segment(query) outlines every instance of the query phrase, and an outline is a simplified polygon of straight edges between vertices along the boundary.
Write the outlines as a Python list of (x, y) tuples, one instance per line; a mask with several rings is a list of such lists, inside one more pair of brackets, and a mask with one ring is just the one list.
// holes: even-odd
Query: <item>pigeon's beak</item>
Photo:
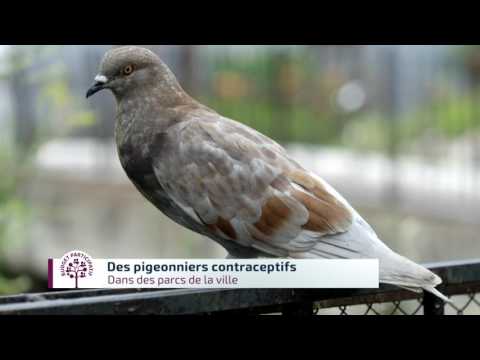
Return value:
[(108, 80), (105, 76), (101, 75), (97, 75), (95, 78), (95, 82), (88, 90), (86, 94), (86, 98), (88, 98), (99, 91), (104, 89), (106, 84), (108, 81)]

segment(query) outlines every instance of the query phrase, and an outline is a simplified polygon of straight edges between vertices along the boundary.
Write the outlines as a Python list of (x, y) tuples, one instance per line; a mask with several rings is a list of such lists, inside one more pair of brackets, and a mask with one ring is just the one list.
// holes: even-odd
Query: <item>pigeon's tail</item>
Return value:
[[(359, 231), (367, 224), (363, 222), (358, 222), (353, 226), (349, 232), (321, 238), (310, 238), (316, 242), (314, 247), (303, 253), (296, 253), (292, 257), (305, 258), (338, 258), (336, 259), (362, 258), (379, 259), (379, 282), (398, 286), (415, 292), (419, 292), (423, 290), (427, 291), (447, 302), (451, 302), (448, 298), (434, 288), (442, 283), (441, 278), (426, 268), (396, 253), (389, 248), (382, 242), (378, 238), (372, 231)], [(306, 237), (305, 232), (302, 236)]]
[(392, 251), (389, 251), (380, 257), (380, 282), (395, 285), (412, 291), (419, 292), (423, 289), (435, 295), (444, 301), (449, 303), (452, 301), (435, 288), (442, 283), (442, 279), (431, 271), (420, 265)]

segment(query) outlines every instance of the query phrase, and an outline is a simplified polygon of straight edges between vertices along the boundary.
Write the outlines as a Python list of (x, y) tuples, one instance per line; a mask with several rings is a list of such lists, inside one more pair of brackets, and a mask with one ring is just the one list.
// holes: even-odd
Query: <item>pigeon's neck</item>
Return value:
[(183, 89), (177, 80), (175, 76), (165, 64), (160, 63), (154, 80), (152, 83), (152, 88), (150, 93), (155, 97), (155, 100), (158, 105), (164, 108), (171, 108), (183, 105), (186, 105), (194, 101)]
[(177, 81), (173, 81), (169, 79), (158, 79), (157, 81), (153, 81), (128, 93), (119, 93), (115, 94), (118, 106), (121, 108), (128, 107), (143, 107), (154, 106), (166, 109), (188, 104), (195, 101), (181, 88)]
[(164, 131), (169, 127), (188, 118), (184, 115), (200, 109), (210, 111), (207, 107), (201, 104), (188, 95), (182, 88), (171, 71), (163, 64), (153, 71), (148, 74), (149, 81), (138, 87), (133, 91), (120, 95), (116, 93), (117, 103), (117, 118), (115, 130), (115, 136), (118, 144), (122, 144), (129, 141), (132, 137), (140, 141), (146, 141), (151, 134)]

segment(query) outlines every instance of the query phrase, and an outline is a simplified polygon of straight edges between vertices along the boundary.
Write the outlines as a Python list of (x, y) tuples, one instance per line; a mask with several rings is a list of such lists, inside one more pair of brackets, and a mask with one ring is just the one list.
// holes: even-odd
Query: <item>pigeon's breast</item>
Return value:
[(146, 139), (144, 144), (137, 144), (131, 141), (127, 141), (117, 145), (119, 157), (123, 168), (129, 178), (141, 194), (150, 202), (172, 220), (188, 228), (193, 231), (208, 235), (208, 229), (199, 224), (195, 221), (178, 206), (168, 195), (154, 173), (152, 165), (152, 153), (149, 149), (150, 147)]
[(180, 214), (172, 208), (176, 206), (166, 193), (161, 185), (158, 181), (154, 173), (152, 166), (152, 160), (150, 154), (142, 149), (142, 146), (136, 146), (131, 140), (118, 145), (118, 152), (121, 164), (125, 172), (129, 178), (136, 187), (150, 202), (167, 215), (171, 217)]

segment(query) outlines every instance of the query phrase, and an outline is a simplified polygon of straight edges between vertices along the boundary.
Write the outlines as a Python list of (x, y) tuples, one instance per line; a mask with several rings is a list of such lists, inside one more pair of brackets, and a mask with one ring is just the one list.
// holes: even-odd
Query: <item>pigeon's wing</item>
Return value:
[(232, 120), (215, 115), (208, 117), (186, 121), (169, 129), (168, 132), (157, 135), (152, 152), (153, 166), (157, 179), (170, 197), (191, 217), (201, 223), (216, 235), (244, 246), (252, 247), (275, 256), (287, 256), (292, 252), (306, 252), (314, 247), (320, 237), (346, 232), (352, 224), (352, 212), (347, 203), (334, 195), (318, 177), (308, 172), (287, 156), (283, 148), (272, 140), (250, 128)]

